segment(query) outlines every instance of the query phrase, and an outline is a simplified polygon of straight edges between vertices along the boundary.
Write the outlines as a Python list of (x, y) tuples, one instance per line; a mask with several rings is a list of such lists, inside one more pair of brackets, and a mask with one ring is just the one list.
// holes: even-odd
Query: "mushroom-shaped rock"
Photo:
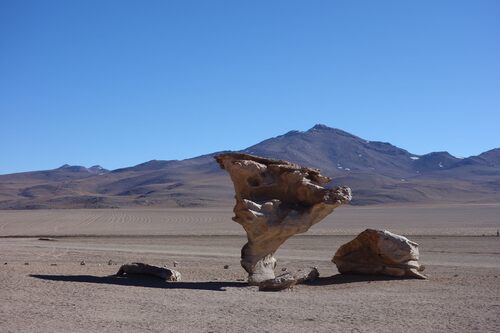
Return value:
[(306, 232), (311, 226), (319, 222), (337, 207), (351, 200), (351, 190), (347, 187), (340, 187), (333, 189), (327, 189), (322, 186), (332, 180), (320, 174), (319, 170), (303, 167), (286, 161), (264, 158), (246, 154), (236, 153), (226, 153), (215, 157), (220, 166), (229, 173), (234, 185), (236, 201), (233, 220), (242, 225), (247, 234), (248, 241), (241, 250), (241, 265), (249, 273), (248, 282), (256, 285), (263, 281), (275, 278), (274, 269), (276, 265), (276, 261), (273, 255), (282, 243), (293, 235)]
[(377, 274), (381, 274), (399, 277), (412, 277), (426, 279), (426, 276), (421, 273), (425, 268), (419, 264), (419, 255), (418, 244), (404, 237), (385, 230), (379, 230), (367, 229), (361, 233), (353, 240), (341, 246), (336, 252), (332, 260), (336, 265), (340, 273)]

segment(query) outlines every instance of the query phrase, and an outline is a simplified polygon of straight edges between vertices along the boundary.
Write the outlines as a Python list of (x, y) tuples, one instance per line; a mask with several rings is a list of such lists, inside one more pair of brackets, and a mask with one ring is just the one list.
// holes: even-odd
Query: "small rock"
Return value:
[(229, 267), (229, 265), (224, 265), (224, 269), (228, 269)]
[(86, 263), (83, 259), (80, 263), (80, 265), (83, 265), (81, 266), (86, 265)]
[(174, 261), (173, 264), (174, 267), (178, 267), (177, 266), (179, 263), (180, 262)]
[(132, 263), (128, 264), (122, 265), (116, 275), (119, 276), (139, 274), (152, 276), (157, 277), (166, 281), (181, 281), (181, 276), (180, 272), (166, 268), (151, 265), (143, 263)]
[(38, 239), (38, 240), (43, 241), (55, 241), (55, 239), (46, 237), (41, 237), (39, 238)]
[(317, 267), (310, 267), (308, 271), (303, 272), (295, 274), (294, 276), (295, 280), (296, 278), (297, 284), (308, 283), (306, 282), (311, 282), (319, 278), (320, 275), (318, 270)]
[(284, 272), (288, 270), (286, 269), (288, 268), (284, 267), (280, 270)]
[(7, 265), (9, 263), (5, 262), (4, 265)]
[(55, 263), (51, 263), (50, 266), (57, 266), (57, 264)]
[(279, 276), (274, 278), (274, 279), (265, 280), (259, 284), (259, 291), (279, 291), (291, 288), (291, 287), (297, 283), (296, 279), (289, 273), (285, 273), (285, 274)]
[(108, 262), (108, 265), (115, 265), (115, 262), (114, 261), (110, 259)]
[(29, 263), (27, 262), (25, 262), (24, 265), (29, 265)]

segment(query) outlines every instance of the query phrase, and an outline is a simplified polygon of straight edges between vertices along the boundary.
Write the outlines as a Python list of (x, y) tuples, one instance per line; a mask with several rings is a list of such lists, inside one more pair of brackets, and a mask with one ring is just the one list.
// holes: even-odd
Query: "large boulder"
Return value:
[(421, 273), (425, 268), (419, 264), (419, 253), (418, 244), (404, 237), (385, 230), (379, 230), (367, 229), (361, 233), (353, 240), (341, 246), (336, 252), (332, 260), (336, 265), (340, 273), (375, 274), (381, 274), (398, 277), (410, 277), (426, 279), (426, 276)]
[(233, 220), (242, 225), (247, 234), (248, 241), (241, 250), (241, 265), (248, 273), (248, 283), (256, 285), (263, 281), (275, 278), (274, 269), (276, 265), (274, 254), (281, 244), (293, 235), (306, 232), (311, 226), (319, 222), (337, 207), (351, 200), (351, 190), (347, 187), (340, 187), (333, 189), (327, 189), (322, 186), (327, 184), (331, 179), (320, 174), (319, 170), (303, 167), (286, 161), (264, 158), (246, 154), (234, 153), (226, 153), (215, 157), (220, 166), (229, 173), (234, 185), (236, 201)]

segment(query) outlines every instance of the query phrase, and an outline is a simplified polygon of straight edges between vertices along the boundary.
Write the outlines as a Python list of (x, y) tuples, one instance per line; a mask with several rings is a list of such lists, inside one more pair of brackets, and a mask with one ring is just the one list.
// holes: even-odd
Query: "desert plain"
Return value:
[[(231, 220), (233, 208), (117, 209), (6, 210), (0, 212), (0, 332), (365, 332), (500, 332), (500, 238), (496, 234), (500, 226), (500, 204), (463, 204), (427, 205), (342, 206), (305, 234), (290, 238), (277, 252), (277, 273), (286, 270), (293, 272), (313, 266), (318, 268), (321, 277), (314, 282), (279, 292), (259, 292), (258, 287), (246, 285), (246, 273), (239, 264), (240, 250), (247, 240), (242, 227)], [(399, 279), (380, 276), (340, 275), (331, 260), (336, 249), (366, 228), (385, 229), (406, 236), (419, 244), (420, 257), (429, 280)], [(168, 282), (146, 277), (119, 278), (113, 276), (121, 264), (136, 261), (171, 267), (181, 272), (182, 282)]]

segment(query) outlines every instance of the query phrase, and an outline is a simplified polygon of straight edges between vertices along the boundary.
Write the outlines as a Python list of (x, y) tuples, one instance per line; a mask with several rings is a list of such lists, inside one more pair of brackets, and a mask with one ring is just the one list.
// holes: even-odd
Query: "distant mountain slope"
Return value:
[(370, 142), (338, 129), (330, 128), (323, 125), (317, 125), (305, 132), (291, 131), (284, 135), (269, 139), (246, 149), (245, 152), (257, 155), (276, 157), (316, 167), (333, 175), (343, 175), (346, 170), (351, 171), (375, 173), (386, 176), (393, 176), (398, 177), (412, 174), (412, 154), (388, 143), (378, 142)]
[[(245, 153), (288, 160), (300, 164), (321, 169), (323, 174), (333, 177), (332, 186), (343, 184), (352, 187), (354, 197), (353, 204), (374, 204), (416, 202), (494, 202), (500, 200), (500, 149), (494, 149), (476, 156), (460, 159), (446, 152), (436, 152), (418, 156), (388, 143), (365, 140), (341, 130), (321, 125), (317, 125), (305, 132), (291, 131), (283, 135), (269, 139), (243, 150)], [(219, 169), (213, 159), (214, 153), (180, 161), (174, 160), (168, 161), (154, 160), (131, 167), (109, 171), (97, 166), (89, 168), (65, 165), (57, 169), (5, 175), (0, 175), (0, 208), (8, 209), (45, 208), (89, 208), (147, 206), (170, 207), (213, 206), (232, 205), (233, 191), (229, 176)]]

